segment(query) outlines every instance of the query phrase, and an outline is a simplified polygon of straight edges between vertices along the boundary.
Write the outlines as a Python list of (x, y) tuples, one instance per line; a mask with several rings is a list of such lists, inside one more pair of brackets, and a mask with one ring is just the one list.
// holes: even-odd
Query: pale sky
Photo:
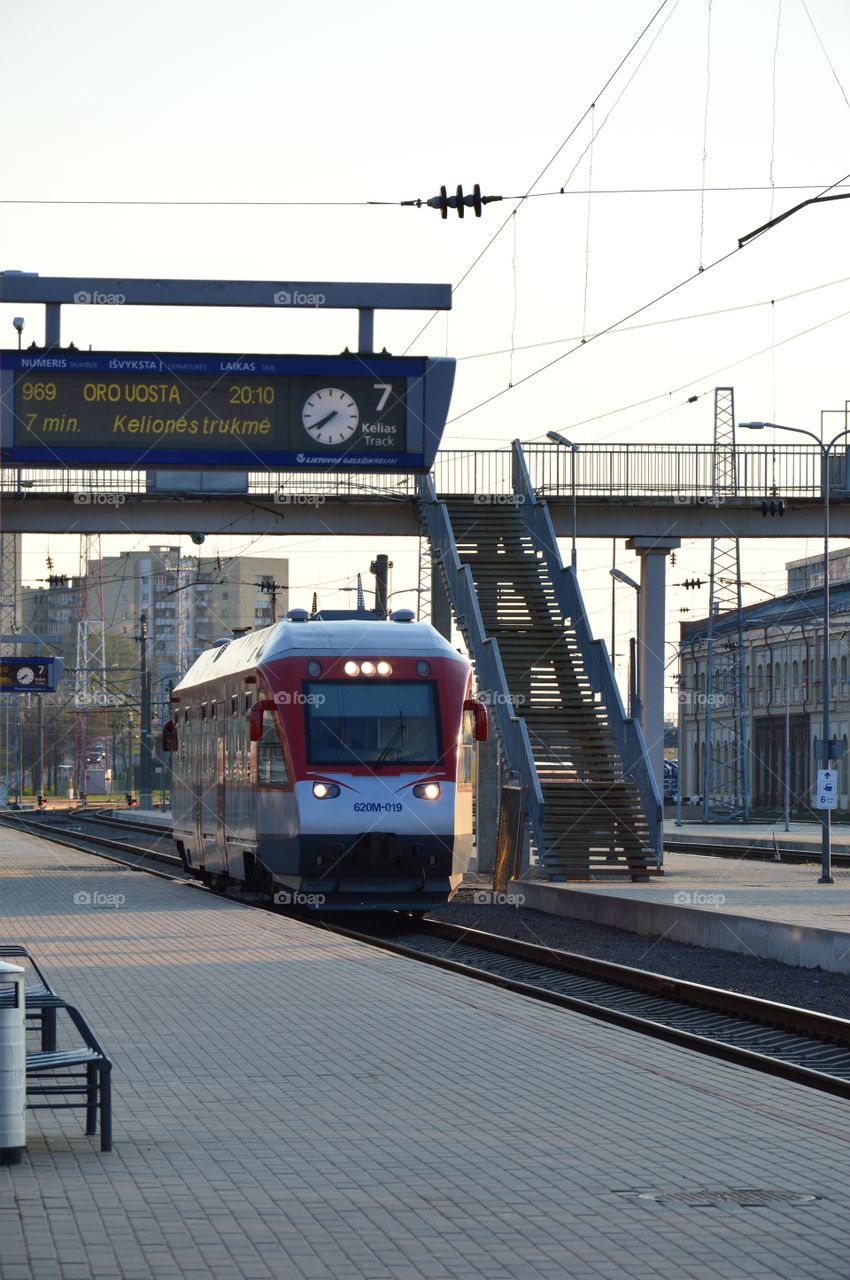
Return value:
[[(658, 8), (660, 0), (386, 3), (195, 2), (20, 4), (1, 0), (6, 119), (0, 210), (1, 266), (57, 275), (458, 282), (451, 316), (439, 315), (411, 347), (412, 354), (453, 355), (460, 363), (445, 446), (494, 448), (559, 429), (577, 442), (711, 442), (714, 386), (734, 385), (738, 420), (768, 419), (819, 430), (821, 409), (840, 409), (850, 394), (846, 353), (850, 336), (850, 201), (808, 208), (712, 269), (745, 232), (833, 183), (850, 178), (850, 7), (845, 0), (669, 0), (607, 90), (602, 88)], [(332, 352), (356, 341), (356, 315), (165, 311), (78, 306), (63, 312), (63, 341), (102, 349)], [(338, 593), (382, 549), (396, 560), (395, 589), (416, 585), (413, 545), (209, 536), (203, 554), (289, 555), (293, 602), (306, 604), (316, 583), (326, 606), (351, 599)], [(743, 544), (749, 600), (784, 589), (783, 561), (818, 551), (817, 543)], [(595, 632), (610, 642), (610, 541), (579, 544), (581, 580)], [(397, 204), (478, 181), (485, 194), (534, 197), (488, 205), (480, 221)], [(480, 403), (698, 271), (708, 269), (661, 304), (477, 410)], [(428, 317), (385, 313), (377, 316), (376, 343), (401, 355)], [(41, 308), (0, 306), (0, 338), (13, 347), (12, 315), (24, 314), (26, 343), (44, 334)], [(708, 574), (708, 542), (683, 545), (669, 582)], [(33, 536), (24, 542), (24, 581), (46, 577), (46, 542)], [(707, 595), (671, 590), (668, 637), (675, 638), (681, 605), (707, 609)], [(49, 552), (59, 570), (76, 572), (78, 540), (52, 537)], [(617, 649), (625, 651), (634, 602), (623, 592)], [(105, 539), (108, 552), (166, 539)], [(201, 201), (195, 206), (71, 203)], [(618, 565), (637, 570), (620, 544)]]

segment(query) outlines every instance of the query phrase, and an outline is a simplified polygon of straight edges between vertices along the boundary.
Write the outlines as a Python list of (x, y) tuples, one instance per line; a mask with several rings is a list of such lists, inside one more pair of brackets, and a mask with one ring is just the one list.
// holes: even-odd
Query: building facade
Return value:
[[(143, 614), (147, 624), (148, 661), (155, 685), (178, 679), (204, 649), (220, 637), (241, 628), (255, 628), (267, 625), (277, 616), (284, 616), (288, 606), (288, 561), (261, 557), (240, 557), (222, 561), (219, 557), (187, 556), (178, 547), (165, 545), (106, 557), (90, 563), (87, 585), (87, 614), (90, 620), (103, 620), (107, 651), (117, 651), (115, 641), (128, 640), (137, 650)], [(33, 635), (57, 635), (67, 668), (76, 664), (77, 617), (80, 588), (79, 579), (53, 575), (45, 587), (22, 587), (23, 625)]]
[[(850, 809), (850, 555), (842, 551), (830, 556), (830, 654), (827, 670), (823, 666), (823, 557), (787, 564), (789, 590), (786, 595), (742, 609), (740, 630), (737, 610), (714, 618), (713, 679), (709, 693), (707, 619), (680, 624), (679, 709), (680, 783), (683, 800), (702, 801), (707, 778), (710, 797), (731, 810), (738, 802), (729, 763), (735, 757), (737, 742), (743, 742), (750, 812), (782, 810), (787, 786), (791, 811), (810, 808), (817, 770), (824, 765), (816, 756), (816, 739), (822, 738), (824, 679), (828, 686), (830, 702), (830, 736), (840, 744), (838, 808)], [(743, 698), (734, 694), (728, 675), (734, 665), (728, 657), (739, 641), (743, 637)]]

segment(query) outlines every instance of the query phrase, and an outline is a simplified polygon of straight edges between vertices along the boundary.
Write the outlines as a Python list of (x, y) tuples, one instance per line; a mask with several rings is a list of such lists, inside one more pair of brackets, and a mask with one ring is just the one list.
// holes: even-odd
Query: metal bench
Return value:
[[(4, 945), (0, 947), (0, 958), (25, 958), (34, 970), (40, 982), (25, 986), (26, 1015), (28, 1019), (39, 1019), (41, 1035), (41, 1051), (26, 1054), (27, 1106), (29, 1110), (52, 1109), (72, 1109), (84, 1106), (86, 1111), (86, 1135), (96, 1135), (100, 1118), (101, 1151), (112, 1151), (111, 1098), (111, 1063), (79, 1010), (69, 1004), (53, 991), (37, 962), (24, 946)], [(83, 1046), (62, 1050), (57, 1050), (57, 1012), (66, 1011), (84, 1042)], [(30, 1102), (32, 1096), (56, 1098), (56, 1101)], [(73, 1096), (78, 1098), (74, 1101), (58, 1101)], [(12, 998), (0, 996), (0, 1003)]]
[(37, 1020), (41, 1030), (41, 1046), (43, 1051), (55, 1051), (57, 1046), (56, 1025), (56, 1009), (63, 1003), (53, 990), (36, 960), (24, 946), (5, 944), (0, 946), (0, 959), (26, 959), (39, 979), (37, 984), (26, 984), (25, 991), (27, 1021)]
[[(93, 1135), (97, 1133), (99, 1119), (101, 1152), (112, 1151), (111, 1094), (111, 1074), (112, 1064), (80, 1012), (54, 995), (55, 1008), (66, 1010), (85, 1045), (67, 1050), (40, 1051), (26, 1054), (27, 1100), (28, 1109), (73, 1109), (84, 1105), (86, 1112), (86, 1135)], [(69, 1097), (77, 1094), (79, 1101), (30, 1102), (30, 1097)], [(39, 1077), (44, 1077), (50, 1083), (41, 1083)]]

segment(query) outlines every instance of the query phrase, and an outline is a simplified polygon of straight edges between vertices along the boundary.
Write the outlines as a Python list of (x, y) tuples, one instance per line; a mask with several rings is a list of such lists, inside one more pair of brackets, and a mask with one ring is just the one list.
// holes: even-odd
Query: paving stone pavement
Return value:
[[(299, 1279), (368, 1280), (539, 1280), (846, 1280), (850, 1273), (847, 1238), (850, 1111), (846, 1102), (669, 1046), (318, 931), (309, 925), (246, 907), (0, 828), (0, 924), (3, 939), (31, 946), (58, 988), (83, 1008), (115, 1062), (115, 1151), (104, 1156), (82, 1132), (81, 1113), (30, 1113), (26, 1164), (0, 1173), (0, 1276), (1, 1280)], [(749, 1188), (817, 1195), (812, 1204), (702, 1208), (639, 1199), (640, 1192)], [(74, 902), (75, 893), (124, 895), (118, 908)]]

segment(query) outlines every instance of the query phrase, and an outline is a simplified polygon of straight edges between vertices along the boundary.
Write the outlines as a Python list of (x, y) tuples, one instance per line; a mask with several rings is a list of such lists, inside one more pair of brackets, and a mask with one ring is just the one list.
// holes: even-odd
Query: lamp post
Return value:
[(575, 455), (580, 447), (556, 431), (548, 431), (547, 438), (556, 444), (570, 449), (571, 459), (571, 489), (572, 523), (571, 566), (575, 572), (577, 565), (576, 539), (577, 531), (576, 479), (575, 468), (576, 464)]
[(640, 723), (642, 718), (640, 667), (642, 656), (640, 612), (641, 585), (621, 570), (612, 567), (608, 572), (612, 578), (630, 587), (636, 592), (637, 604), (637, 633), (636, 642), (630, 641), (630, 699), (629, 715)]
[[(821, 453), (821, 486), (823, 501), (824, 527), (824, 572), (823, 599), (824, 621), (822, 663), (822, 688), (823, 698), (822, 721), (822, 757), (825, 769), (829, 767), (830, 735), (830, 593), (829, 570), (829, 467), (831, 451), (836, 444), (850, 434), (850, 427), (844, 429), (825, 444), (810, 430), (766, 422), (739, 423), (742, 428), (753, 430), (772, 428), (806, 436), (815, 442)], [(822, 859), (820, 884), (834, 884), (831, 872), (831, 810), (824, 808), (822, 812)]]

